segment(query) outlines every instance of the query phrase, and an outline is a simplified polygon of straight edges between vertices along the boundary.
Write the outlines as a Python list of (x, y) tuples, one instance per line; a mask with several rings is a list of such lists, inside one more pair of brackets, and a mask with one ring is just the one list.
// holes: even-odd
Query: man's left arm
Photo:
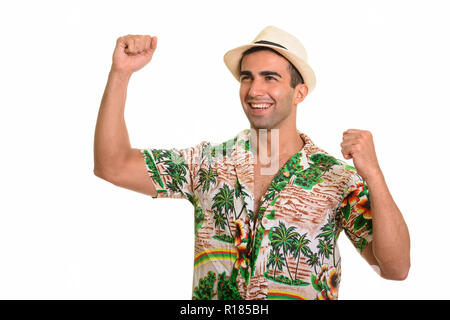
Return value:
[(342, 153), (345, 159), (353, 159), (354, 166), (358, 173), (367, 183), (370, 196), (370, 205), (372, 217), (373, 236), (373, 240), (361, 254), (371, 266), (375, 264), (379, 267), (379, 274), (384, 278), (392, 280), (403, 280), (407, 277), (410, 266), (410, 239), (408, 229), (401, 213), (388, 189), (385, 179), (377, 160), (372, 135), (370, 131), (355, 129), (349, 129), (343, 133), (343, 142), (341, 143)]

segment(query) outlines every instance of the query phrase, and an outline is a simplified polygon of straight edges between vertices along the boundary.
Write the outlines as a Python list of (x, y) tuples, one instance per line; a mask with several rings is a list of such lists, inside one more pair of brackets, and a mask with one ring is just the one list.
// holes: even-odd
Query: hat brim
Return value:
[(267, 47), (273, 49), (278, 52), (282, 55), (294, 65), (300, 73), (308, 89), (309, 94), (315, 88), (316, 82), (316, 78), (314, 72), (307, 62), (285, 49), (273, 45), (267, 44), (248, 44), (233, 49), (226, 52), (224, 56), (224, 60), (225, 64), (237, 81), (240, 81), (240, 60), (244, 52), (250, 48), (258, 46)]

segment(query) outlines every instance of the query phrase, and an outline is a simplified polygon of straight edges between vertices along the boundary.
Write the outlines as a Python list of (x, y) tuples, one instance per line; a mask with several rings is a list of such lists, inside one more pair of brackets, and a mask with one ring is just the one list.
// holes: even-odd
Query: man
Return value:
[(195, 246), (193, 299), (337, 299), (341, 270), (341, 263), (337, 242), (339, 234), (343, 230), (360, 253), (381, 276), (387, 279), (402, 280), (407, 277), (410, 264), (410, 245), (408, 229), (387, 187), (376, 157), (372, 135), (367, 130), (349, 129), (343, 133), (342, 152), (345, 159), (353, 159), (354, 167), (330, 155), (313, 143), (310, 137), (296, 128), (296, 107), (315, 87), (315, 75), (307, 61), (306, 51), (298, 39), (281, 29), (271, 26), (262, 30), (250, 44), (228, 51), (224, 57), (225, 64), (240, 83), (240, 99), (251, 128), (244, 130), (223, 144), (213, 145), (205, 141), (188, 149), (131, 149), (124, 119), (124, 108), (127, 85), (131, 75), (149, 62), (157, 46), (157, 37), (130, 35), (118, 38), (113, 57), (113, 63), (99, 112), (95, 136), (95, 175), (116, 185), (159, 198), (185, 198), (193, 204), (195, 217)]

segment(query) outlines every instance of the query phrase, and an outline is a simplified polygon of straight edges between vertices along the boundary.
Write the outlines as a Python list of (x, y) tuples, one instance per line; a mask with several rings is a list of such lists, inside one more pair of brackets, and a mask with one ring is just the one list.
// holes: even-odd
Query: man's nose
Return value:
[(254, 79), (251, 84), (249, 90), (249, 95), (253, 97), (263, 95), (265, 94), (265, 87), (264, 82), (258, 79)]

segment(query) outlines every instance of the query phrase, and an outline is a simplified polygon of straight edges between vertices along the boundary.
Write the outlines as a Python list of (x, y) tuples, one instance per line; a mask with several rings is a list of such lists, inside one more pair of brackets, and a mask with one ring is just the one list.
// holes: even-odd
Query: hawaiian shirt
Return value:
[(341, 273), (341, 260), (337, 242), (342, 229), (358, 251), (362, 252), (372, 239), (372, 225), (368, 185), (357, 173), (355, 168), (332, 156), (314, 144), (306, 134), (297, 130), (304, 143), (302, 150), (293, 155), (276, 173), (262, 198), (258, 212), (254, 212), (254, 157), (250, 143), (250, 129), (245, 129), (228, 141), (216, 145), (203, 141), (196, 146), (184, 149), (140, 149), (149, 175), (157, 191), (155, 198), (185, 198), (194, 206), (195, 236), (194, 271), (192, 299), (337, 299)]

